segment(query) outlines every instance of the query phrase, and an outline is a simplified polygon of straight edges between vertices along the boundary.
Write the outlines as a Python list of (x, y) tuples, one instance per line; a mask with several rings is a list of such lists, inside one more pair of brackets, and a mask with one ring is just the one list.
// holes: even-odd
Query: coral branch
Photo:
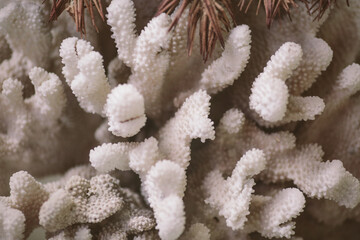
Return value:
[(266, 160), (263, 151), (256, 149), (252, 149), (245, 153), (245, 155), (240, 159), (232, 173), (231, 177), (224, 180), (220, 172), (216, 170), (207, 175), (204, 181), (204, 187), (209, 197), (205, 199), (205, 202), (218, 210), (220, 215), (225, 217), (227, 226), (232, 228), (234, 230), (242, 229), (247, 219), (247, 215), (251, 212), (248, 211), (251, 200), (251, 196), (254, 190), (252, 189), (255, 183), (252, 177), (262, 171), (265, 167)]

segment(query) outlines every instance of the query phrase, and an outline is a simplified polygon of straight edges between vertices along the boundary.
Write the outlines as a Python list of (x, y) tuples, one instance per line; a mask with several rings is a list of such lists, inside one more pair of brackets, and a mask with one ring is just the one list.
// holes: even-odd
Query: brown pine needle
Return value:
[[(258, 2), (256, 14), (258, 14), (261, 4), (262, 3), (265, 9), (266, 19), (266, 25), (267, 25), (269, 29), (271, 25), (274, 20), (275, 19), (280, 16), (284, 13), (288, 15), (291, 20), (290, 13), (290, 11), (292, 7), (297, 7), (295, 0), (258, 0)], [(239, 4), (240, 11), (242, 11), (246, 5), (245, 13), (247, 12), (249, 8), (253, 1), (254, 0), (240, 0), (238, 6)], [(308, 4), (308, 0), (298, 0), (306, 4)]]
[[(217, 40), (219, 40), (220, 44), (224, 47), (223, 31), (230, 31), (231, 25), (235, 22), (232, 8), (229, 0), (162, 0), (159, 6), (156, 16), (162, 13), (172, 14), (179, 5), (169, 29), (170, 30), (176, 26), (186, 7), (190, 6), (188, 21), (188, 42), (187, 40), (188, 56), (192, 53), (193, 44), (197, 23), (200, 22), (199, 32), (200, 38), (200, 51), (205, 62), (210, 57), (215, 47)], [(260, 7), (263, 6), (265, 10), (266, 18), (266, 24), (269, 28), (275, 19), (285, 14), (291, 19), (291, 15), (290, 14), (291, 8), (299, 6), (295, 2), (300, 2), (305, 3), (309, 13), (317, 12), (315, 19), (320, 19), (328, 8), (333, 4), (336, 4), (336, 0), (258, 0), (256, 14), (258, 14)], [(247, 12), (254, 0), (239, 0), (238, 6), (241, 12), (245, 7), (245, 13)], [(349, 6), (349, 0), (346, 0), (346, 1)], [(311, 6), (309, 8), (309, 2), (311, 2)], [(229, 15), (231, 19), (228, 18)]]
[[(313, 13), (317, 13), (315, 17), (315, 20), (317, 20), (321, 19), (326, 11), (330, 6), (334, 4), (336, 5), (337, 0), (312, 0), (311, 7), (310, 5), (309, 12)], [(349, 1), (350, 0), (346, 0), (347, 5), (350, 6)]]
[(90, 15), (91, 20), (93, 25), (98, 33), (98, 29), (95, 23), (95, 19), (93, 7), (95, 7), (102, 20), (105, 21), (101, 0), (53, 0), (53, 5), (50, 14), (49, 21), (55, 21), (66, 9), (74, 20), (76, 25), (76, 30), (82, 34), (86, 35), (85, 16), (85, 9), (87, 9)]
[[(218, 39), (223, 48), (225, 43), (222, 33), (224, 31), (229, 31), (234, 20), (233, 14), (231, 8), (230, 0), (183, 0), (177, 11), (169, 29), (169, 30), (175, 27), (186, 7), (190, 6), (188, 21), (188, 39), (187, 43), (188, 55), (192, 53), (193, 44), (197, 23), (200, 22), (199, 34), (200, 36), (200, 52), (205, 62), (211, 55), (215, 47), (217, 41)], [(160, 4), (156, 15), (163, 13), (172, 14), (180, 3), (180, 0), (163, 0)], [(231, 21), (228, 17), (228, 14), (231, 18)]]

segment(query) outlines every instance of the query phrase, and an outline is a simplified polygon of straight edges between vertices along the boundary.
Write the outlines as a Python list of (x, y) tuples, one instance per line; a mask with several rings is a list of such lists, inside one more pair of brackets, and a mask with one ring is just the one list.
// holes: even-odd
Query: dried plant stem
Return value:
[(93, 25), (98, 33), (98, 29), (96, 25), (93, 7), (95, 7), (102, 20), (105, 21), (101, 0), (53, 0), (53, 4), (50, 15), (49, 21), (55, 21), (61, 15), (64, 10), (67, 10), (69, 14), (73, 17), (76, 25), (76, 30), (82, 34), (86, 34), (85, 17), (85, 7), (89, 12), (90, 16)]
[[(188, 6), (190, 7), (188, 19), (188, 54), (191, 55), (192, 51), (194, 38), (197, 25), (199, 21), (200, 51), (204, 61), (206, 61), (211, 55), (218, 39), (223, 47), (225, 42), (221, 31), (229, 31), (234, 20), (229, 0), (184, 0), (180, 3), (180, 0), (163, 0), (159, 6), (157, 14), (165, 13), (170, 14), (174, 12), (176, 7), (180, 4), (179, 9), (177, 10), (170, 28), (171, 29), (176, 26), (181, 15)], [(231, 19), (228, 18), (229, 15)]]
[[(331, 5), (336, 4), (337, 0), (313, 0), (309, 9), (309, 12), (313, 13), (317, 13), (315, 17), (316, 21), (317, 20), (321, 19), (326, 11)], [(346, 0), (347, 5), (349, 6), (349, 0)]]
[[(274, 20), (275, 19), (283, 13), (287, 14), (290, 19), (290, 9), (293, 7), (297, 7), (296, 1), (294, 0), (258, 0), (257, 9), (256, 13), (257, 15), (262, 4), (261, 5), (262, 2), (265, 9), (266, 19), (266, 25), (270, 28), (271, 25)], [(242, 11), (246, 5), (245, 13), (247, 12), (249, 8), (253, 1), (254, 0), (240, 0), (238, 6), (239, 4), (240, 11)], [(299, 0), (297, 1), (302, 2), (306, 4), (308, 4), (308, 0)]]
[[(180, 17), (188, 6), (190, 7), (188, 19), (188, 47), (187, 45), (188, 54), (191, 55), (192, 51), (194, 38), (196, 29), (199, 21), (200, 51), (205, 62), (210, 57), (215, 47), (217, 39), (223, 47), (224, 45), (224, 39), (222, 33), (224, 31), (229, 31), (233, 23), (235, 22), (231, 5), (230, 0), (163, 0), (160, 4), (156, 15), (163, 13), (172, 14), (179, 5), (179, 7), (175, 14), (169, 30), (176, 26)], [(319, 20), (325, 12), (332, 4), (336, 4), (336, 0), (258, 0), (256, 14), (258, 14), (260, 7), (263, 6), (265, 10), (266, 18), (266, 24), (269, 29), (275, 18), (285, 14), (291, 19), (290, 12), (292, 7), (297, 7), (297, 1), (306, 4), (310, 14), (316, 13), (315, 19)], [(240, 11), (245, 10), (245, 14), (249, 9), (254, 0), (239, 0), (238, 4)], [(347, 0), (347, 4), (349, 5), (349, 1)], [(228, 18), (229, 15), (231, 19)]]

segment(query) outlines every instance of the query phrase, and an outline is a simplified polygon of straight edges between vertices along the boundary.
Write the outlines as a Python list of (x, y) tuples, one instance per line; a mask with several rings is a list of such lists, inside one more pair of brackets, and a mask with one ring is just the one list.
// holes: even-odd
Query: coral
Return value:
[(193, 224), (185, 234), (184, 237), (184, 239), (194, 239), (205, 240), (209, 240), (210, 238), (209, 230), (207, 227), (200, 223), (195, 223), (197, 224)]
[(165, 50), (169, 48), (169, 43), (171, 36), (167, 30), (170, 24), (170, 19), (167, 15), (163, 14), (151, 20), (137, 38), (134, 31), (135, 27), (134, 23), (135, 15), (135, 11), (133, 2), (128, 0), (119, 0), (117, 1), (112, 1), (108, 9), (108, 23), (111, 27), (118, 51), (118, 58), (124, 62), (128, 66), (132, 68), (132, 73), (129, 78), (128, 83), (134, 85), (143, 96), (145, 101), (146, 113), (152, 116), (159, 111), (159, 104), (165, 72), (169, 63), (169, 54)]
[(305, 204), (305, 199), (302, 193), (297, 188), (287, 188), (278, 192), (272, 197), (255, 196), (250, 208), (251, 214), (244, 230), (248, 232), (254, 231), (258, 231), (264, 236), (268, 238), (278, 237), (279, 238), (283, 237), (288, 238), (294, 233), (295, 222), (290, 221), (302, 212)]
[(0, 220), (1, 224), (0, 233), (3, 239), (9, 240), (22, 239), (24, 238), (25, 224), (25, 218), (21, 211), (8, 207), (0, 202), (1, 215)]
[[(185, 207), (195, 213), (189, 220), (191, 222), (200, 220), (212, 229), (215, 223), (213, 219), (221, 219), (221, 215), (226, 219), (215, 231), (211, 231), (211, 236), (217, 238), (223, 235), (230, 237), (226, 228), (231, 228), (240, 232), (239, 234), (257, 231), (264, 236), (278, 237), (289, 236), (293, 233), (292, 228), (275, 229), (298, 214), (292, 215), (273, 226), (272, 235), (266, 232), (263, 227), (254, 227), (258, 223), (253, 223), (251, 219), (257, 219), (256, 222), (263, 221), (258, 219), (257, 212), (261, 212), (264, 205), (272, 197), (265, 195), (258, 195), (253, 188), (255, 184), (254, 176), (269, 168), (270, 156), (292, 150), (295, 146), (295, 137), (287, 132), (282, 132), (266, 134), (244, 118), (244, 114), (236, 109), (229, 109), (222, 117), (216, 129), (216, 136), (214, 141), (208, 143), (192, 155), (194, 163), (190, 165), (187, 190), (185, 194)], [(299, 202), (294, 209), (295, 213), (302, 212), (304, 205), (304, 197), (300, 191), (295, 189), (294, 199)], [(201, 207), (204, 201), (209, 204), (207, 208)], [(197, 181), (203, 181), (203, 186), (199, 187)], [(259, 199), (259, 204), (254, 203), (255, 199)], [(223, 175), (228, 176), (225, 181)], [(293, 222), (288, 224), (293, 226)]]
[(114, 144), (110, 143), (106, 143), (91, 150), (90, 153), (89, 160), (92, 166), (97, 170), (101, 172), (108, 172), (115, 169), (124, 170), (130, 170), (129, 165), (129, 152), (138, 144), (134, 143), (130, 143), (126, 142), (124, 143), (118, 143)]
[[(313, 85), (317, 78), (329, 65), (333, 56), (333, 51), (323, 39), (316, 37), (321, 25), (325, 22), (329, 12), (328, 10), (320, 21), (313, 21), (314, 17), (308, 14), (304, 4), (299, 4), (299, 9), (291, 12), (291, 17), (293, 21), (283, 21), (272, 24), (272, 30), (268, 31), (261, 29), (254, 34), (253, 41), (260, 41), (265, 40), (264, 44), (258, 45), (261, 49), (256, 49), (252, 58), (257, 59), (257, 63), (252, 64), (250, 59), (249, 65), (238, 81), (234, 85), (234, 103), (239, 106), (248, 114), (261, 125), (269, 127), (278, 126), (293, 121), (298, 121), (312, 119), (317, 115), (321, 113), (324, 107), (322, 100), (318, 97), (300, 96)], [(260, 70), (271, 56), (271, 58), (261, 74)], [(250, 97), (250, 101), (243, 101), (243, 99)], [(243, 80), (242, 84), (237, 84)], [(255, 78), (255, 81), (249, 80)], [(263, 99), (260, 97), (264, 95)]]
[(74, 38), (68, 38), (62, 42), (60, 49), (60, 55), (62, 58), (62, 62), (64, 66), (62, 71), (67, 83), (71, 88), (74, 94), (79, 101), (81, 107), (88, 112), (102, 114), (103, 106), (105, 104), (107, 95), (110, 91), (110, 87), (107, 81), (104, 68), (102, 66), (102, 56), (98, 53), (94, 51), (92, 46), (88, 42)]
[(323, 153), (319, 145), (303, 145), (300, 149), (294, 149), (278, 156), (274, 155), (274, 159), (270, 160), (268, 167), (264, 174), (264, 178), (273, 181), (286, 180), (290, 179), (305, 193), (310, 197), (324, 198), (333, 200), (344, 206), (351, 208), (355, 207), (360, 201), (360, 183), (358, 179), (353, 176), (343, 167), (343, 163), (338, 160), (329, 161), (325, 162), (321, 162)]
[(43, 203), (48, 199), (49, 195), (42, 184), (38, 182), (30, 175), (26, 171), (21, 171), (14, 174), (10, 179), (10, 196), (0, 198), (0, 201), (8, 207), (7, 211), (12, 211), (19, 215), (18, 210), (23, 214), (23, 219), (25, 216), (25, 232), (21, 232), (21, 234), (28, 235), (34, 227), (38, 226), (39, 211)]
[(315, 116), (321, 113), (324, 107), (322, 99), (315, 97), (298, 97), (289, 95), (289, 90), (284, 81), (289, 78), (294, 69), (298, 68), (302, 57), (302, 51), (300, 46), (290, 42), (288, 42), (283, 44), (271, 58), (264, 70), (255, 80), (251, 89), (250, 102), (250, 108), (255, 111), (266, 121), (278, 124), (283, 124), (291, 121), (308, 120), (313, 120)]
[[(175, 239), (180, 236), (184, 228), (185, 223), (184, 212), (184, 207), (182, 199), (185, 190), (186, 180), (185, 170), (189, 164), (190, 156), (190, 141), (195, 138), (199, 138), (203, 141), (214, 137), (212, 122), (208, 117), (209, 111), (209, 103), (210, 97), (205, 92), (200, 90), (189, 97), (182, 106), (176, 113), (174, 117), (167, 122), (159, 132), (159, 145), (156, 139), (150, 138), (139, 144), (130, 143), (105, 144), (90, 151), (90, 161), (94, 167), (100, 171), (109, 171), (117, 168), (120, 170), (128, 170), (130, 167), (139, 174), (142, 180), (143, 190), (151, 207), (153, 208), (159, 234), (162, 239)], [(164, 158), (170, 160), (161, 160)]]
[(165, 157), (178, 163), (181, 167), (185, 168), (189, 165), (190, 157), (190, 142), (192, 139), (199, 138), (203, 142), (207, 139), (214, 139), (213, 122), (208, 117), (210, 109), (210, 97), (205, 91), (201, 90), (188, 97), (174, 117), (167, 122), (159, 131), (159, 149), (165, 156)]
[[(101, 174), (91, 177), (93, 174), (87, 166), (83, 166), (72, 169), (61, 179), (44, 184), (39, 183), (30, 175), (24, 171), (13, 174), (10, 180), (11, 196), (0, 198), (0, 206), (3, 211), (1, 216), (2, 236), (6, 236), (6, 239), (21, 239), (29, 234), (35, 228), (40, 225), (45, 229), (50, 239), (90, 239), (97, 237), (107, 240), (110, 235), (122, 233), (125, 237), (129, 235), (140, 237), (144, 232), (154, 231), (155, 223), (152, 212), (145, 207), (139, 196), (128, 189), (121, 188), (119, 180), (107, 174)], [(90, 179), (83, 178), (82, 174)], [(5, 213), (12, 214), (6, 216)]]
[[(237, 10), (233, 17), (237, 25), (223, 31), (223, 44), (208, 46), (213, 54), (203, 61), (204, 46), (197, 44), (215, 40), (192, 34), (192, 55), (187, 52), (188, 32), (189, 15), (197, 17), (190, 5), (179, 15), (155, 14), (161, 0), (103, 0), (106, 23), (95, 22), (99, 29), (98, 36), (92, 28), (80, 39), (70, 15), (62, 14), (57, 21), (48, 22), (52, 1), (26, 0), (0, 1), (0, 162), (0, 239), (18, 240), (28, 238), (41, 239), (33, 235), (39, 230), (49, 239), (132, 239), (136, 240), (215, 239), (357, 239), (359, 235), (358, 224), (360, 220), (359, 122), (360, 58), (360, 1), (339, 1), (326, 10), (320, 19), (315, 9), (308, 9), (302, 0), (291, 6), (291, 19), (279, 17), (271, 21), (271, 30), (262, 22), (268, 12), (252, 3), (247, 14)], [(205, 19), (199, 19), (201, 31), (208, 25)], [(84, 15), (86, 25), (94, 17)]]
[(144, 99), (142, 95), (136, 90), (136, 88), (129, 84), (123, 84), (125, 85), (120, 85), (113, 89), (111, 93), (108, 97), (107, 102), (105, 109), (106, 114), (109, 120), (109, 129), (114, 135), (124, 137), (130, 137), (136, 135), (139, 131), (145, 124), (146, 120), (144, 105)]
[(2, 177), (7, 177), (12, 174), (13, 169), (17, 169), (17, 166), (22, 165), (22, 169), (29, 171), (33, 174), (40, 174), (51, 170), (39, 168), (45, 163), (50, 164), (55, 164), (52, 166), (53, 172), (57, 167), (62, 167), (65, 163), (56, 161), (56, 159), (66, 157), (66, 154), (61, 154), (57, 158), (55, 157), (61, 150), (60, 145), (66, 148), (67, 143), (61, 141), (61, 136), (71, 139), (65, 132), (73, 127), (66, 124), (66, 119), (61, 115), (65, 112), (66, 100), (62, 83), (56, 75), (36, 67), (30, 71), (29, 76), (35, 88), (35, 94), (28, 98), (23, 99), (23, 84), (17, 80), (11, 79), (5, 80), (2, 85), (1, 101), (1, 105), (4, 110), (1, 114), (2, 123), (1, 142), (1, 161), (4, 165)]
[(68, 240), (72, 240), (70, 239), (79, 240), (91, 240), (92, 238), (92, 236), (88, 227), (84, 226), (80, 226), (73, 229), (60, 232), (60, 233), (54, 236), (49, 238), (49, 240), (63, 240), (61, 239)]
[(257, 174), (265, 168), (265, 157), (263, 151), (256, 149), (252, 149), (245, 153), (245, 154), (239, 161), (233, 170), (232, 175), (225, 180), (222, 177), (220, 172), (216, 170), (209, 173), (204, 180), (204, 187), (209, 196), (209, 197), (205, 199), (205, 203), (209, 204), (218, 210), (220, 215), (225, 217), (227, 226), (235, 230), (241, 229), (246, 221), (246, 217), (249, 213), (249, 207), (251, 200), (251, 194), (255, 191), (252, 189), (255, 184), (254, 180), (251, 179), (252, 176)]
[(0, 67), (0, 78), (1, 82), (10, 77), (23, 79), (33, 67), (40, 67), (44, 68), (48, 67), (50, 56), (48, 53), (51, 50), (52, 44), (51, 45), (52, 38), (49, 25), (45, 22), (45, 12), (41, 6), (41, 1), (13, 1), (0, 9), (0, 35), (5, 36), (6, 41), (12, 52), (11, 57), (1, 62)]
[[(27, 1), (17, 0), (15, 1), (1, 1), (0, 8), (0, 47), (1, 57), (0, 64), (1, 106), (2, 110), (1, 119), (1, 161), (0, 180), (2, 184), (0, 194), (6, 194), (9, 190), (7, 186), (9, 178), (12, 174), (20, 170), (26, 170), (32, 175), (38, 177), (50, 174), (63, 172), (75, 165), (87, 161), (86, 156), (91, 145), (95, 143), (92, 132), (97, 125), (99, 120), (88, 118), (74, 102), (72, 97), (62, 83), (59, 53), (60, 42), (64, 38), (72, 35), (72, 29), (68, 26), (68, 22), (72, 21), (70, 17), (53, 24), (48, 23), (48, 15), (50, 4), (35, 0)], [(90, 30), (88, 39), (94, 39)]]
[(107, 175), (99, 175), (87, 180), (75, 175), (69, 179), (64, 188), (52, 193), (48, 200), (41, 207), (39, 215), (40, 220), (39, 223), (47, 230), (52, 232), (77, 223), (95, 223), (100, 222), (112, 215), (123, 207), (123, 202), (119, 188), (119, 181)]

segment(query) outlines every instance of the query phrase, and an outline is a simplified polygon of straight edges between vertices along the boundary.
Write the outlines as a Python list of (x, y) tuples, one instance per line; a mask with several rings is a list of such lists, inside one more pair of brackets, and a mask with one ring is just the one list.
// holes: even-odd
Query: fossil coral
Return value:
[[(98, 23), (99, 36), (92, 27), (87, 29), (86, 39), (81, 39), (71, 16), (60, 12), (50, 4), (59, 1), (24, 0), (0, 1), (0, 175), (0, 239), (13, 240), (28, 239), (132, 239), (136, 240), (283, 239), (357, 239), (359, 235), (360, 205), (359, 137), (360, 43), (360, 1), (344, 1), (314, 1), (308, 6), (302, 1), (281, 1), (283, 9), (291, 6), (291, 21), (271, 6), (257, 8), (257, 4), (249, 4), (249, 11), (238, 11), (233, 15), (235, 26), (226, 25), (231, 16), (225, 15), (223, 1), (212, 1), (221, 13), (217, 17), (230, 29), (222, 32), (223, 44), (201, 46), (206, 35), (214, 42), (214, 31), (209, 24), (197, 25), (190, 1), (163, 1), (162, 11), (173, 14), (155, 14), (161, 0), (103, 0), (107, 25)], [(192, 34), (192, 54), (188, 57), (187, 46), (188, 23), (192, 32), (199, 28), (202, 36)], [(87, 10), (78, 26), (82, 30), (85, 22), (99, 21)], [(262, 20), (271, 18), (271, 30)], [(58, 20), (48, 22), (49, 13)], [(203, 63), (204, 51), (208, 61)]]

